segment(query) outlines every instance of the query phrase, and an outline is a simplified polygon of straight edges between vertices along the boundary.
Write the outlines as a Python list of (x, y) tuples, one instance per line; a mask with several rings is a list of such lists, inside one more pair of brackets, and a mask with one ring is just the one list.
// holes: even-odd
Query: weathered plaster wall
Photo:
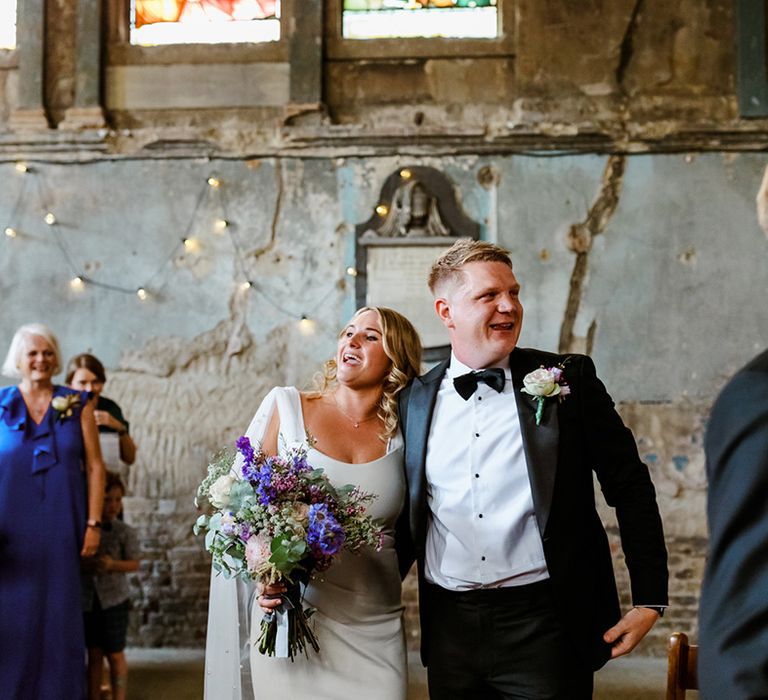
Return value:
[[(304, 104), (290, 95), (294, 78), (316, 67), (289, 65), (292, 21), (286, 19), (285, 39), (276, 45), (133, 47), (127, 43), (127, 25), (117, 9), (125, 3), (107, 4), (103, 75), (107, 123), (111, 127), (98, 134), (43, 132), (32, 137), (1, 133), (15, 105), (18, 64), (13, 53), (0, 51), (0, 154), (31, 154), (58, 150), (66, 143), (69, 158), (103, 150), (116, 155), (171, 149), (191, 154), (232, 156), (300, 153), (329, 156), (340, 153), (388, 155), (395, 152), (510, 152), (525, 149), (573, 148), (600, 151), (762, 149), (767, 121), (739, 118), (736, 91), (736, 19), (733, 3), (725, 1), (601, 0), (577, 3), (560, 0), (499, 0), (505, 35), (497, 44), (431, 44), (427, 41), (363, 50), (364, 42), (344, 41), (334, 33), (334, 2), (322, 0), (327, 26), (315, 35), (300, 37), (300, 44), (326, 44), (317, 104)], [(76, 81), (75, 0), (48, 2), (45, 101), (51, 123), (58, 126), (73, 103)]]
[[(346, 158), (234, 160), (138, 160), (70, 165), (33, 163), (33, 174), (22, 176), (9, 164), (0, 164), (0, 225), (14, 217), (19, 236), (0, 240), (0, 337), (7, 344), (16, 326), (36, 319), (47, 323), (60, 335), (65, 356), (91, 348), (109, 367), (107, 393), (123, 406), (140, 451), (131, 475), (125, 518), (141, 530), (144, 563), (136, 581), (135, 645), (195, 645), (204, 637), (208, 564), (200, 544), (191, 536), (194, 491), (210, 454), (243, 430), (262, 396), (273, 384), (306, 384), (334, 347), (336, 330), (353, 308), (353, 289), (344, 269), (353, 262), (353, 225), (369, 217), (384, 178), (399, 167), (417, 162), (444, 170), (457, 186), (468, 215), (483, 223), (483, 234), (512, 250), (526, 312), (521, 345), (589, 352), (636, 438), (657, 486), (671, 553), (673, 607), (644, 647), (645, 653), (664, 654), (664, 635), (673, 628), (695, 631), (695, 608), (705, 546), (702, 431), (711, 401), (726, 378), (763, 346), (768, 335), (768, 313), (756, 302), (768, 293), (767, 244), (754, 221), (753, 198), (764, 162), (760, 155), (703, 155), (515, 157)], [(131, 289), (145, 284), (153, 296), (143, 304), (133, 295), (88, 286), (77, 294), (67, 286), (71, 275), (59, 244), (63, 238), (74, 263), (95, 279)], [(204, 183), (212, 172), (220, 176), (230, 230), (221, 236), (212, 230), (223, 200)], [(317, 321), (314, 336), (302, 335), (297, 320), (303, 313)], [(185, 251), (178, 241), (190, 232), (201, 244), (197, 252)], [(51, 229), (41, 219), (50, 208), (61, 222)], [(255, 283), (249, 292), (238, 287), (245, 277)], [(488, 185), (488, 168), (495, 170), (497, 185)]]

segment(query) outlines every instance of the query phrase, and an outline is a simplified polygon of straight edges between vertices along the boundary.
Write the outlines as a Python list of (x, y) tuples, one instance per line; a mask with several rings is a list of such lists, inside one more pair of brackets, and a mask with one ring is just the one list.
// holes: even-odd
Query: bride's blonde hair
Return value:
[[(357, 310), (350, 321), (367, 311), (373, 311), (377, 314), (382, 330), (382, 343), (385, 354), (391, 361), (391, 367), (383, 383), (382, 395), (378, 405), (377, 414), (384, 424), (384, 431), (380, 436), (383, 442), (393, 436), (397, 429), (398, 420), (397, 395), (410, 381), (421, 373), (422, 344), (418, 333), (410, 321), (399, 313), (387, 307), (370, 307), (366, 306)], [(336, 361), (333, 357), (325, 363), (323, 371), (316, 379), (319, 393), (324, 393), (336, 385), (337, 366)], [(345, 331), (346, 327), (339, 334), (340, 338)]]

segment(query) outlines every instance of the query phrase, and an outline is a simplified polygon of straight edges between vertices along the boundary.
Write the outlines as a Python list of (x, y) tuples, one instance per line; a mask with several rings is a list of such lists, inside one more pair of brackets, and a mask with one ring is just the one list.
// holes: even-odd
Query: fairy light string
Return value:
[(155, 270), (139, 284), (129, 286), (122, 284), (103, 281), (89, 274), (76, 262), (67, 237), (52, 205), (53, 201), (42, 174), (36, 167), (17, 162), (14, 168), (21, 181), (6, 225), (2, 226), (6, 239), (23, 238), (25, 232), (38, 233), (29, 226), (21, 226), (27, 194), (34, 194), (37, 201), (35, 210), (41, 213), (37, 219), (46, 229), (61, 254), (70, 274), (70, 289), (81, 291), (88, 287), (95, 287), (117, 293), (132, 295), (142, 302), (152, 297), (154, 291), (165, 286), (173, 269), (170, 264), (180, 252), (194, 253), (200, 247), (195, 235), (203, 211), (212, 219), (212, 232), (218, 236), (227, 236), (232, 247), (235, 276), (240, 280), (238, 287), (241, 292), (253, 292), (278, 312), (298, 322), (300, 333), (313, 334), (317, 325), (311, 315), (340, 287), (335, 283), (300, 313), (275, 300), (269, 290), (250, 273), (243, 244), (240, 239), (236, 223), (230, 216), (225, 181), (215, 173), (209, 174), (203, 181), (184, 233), (169, 250)]

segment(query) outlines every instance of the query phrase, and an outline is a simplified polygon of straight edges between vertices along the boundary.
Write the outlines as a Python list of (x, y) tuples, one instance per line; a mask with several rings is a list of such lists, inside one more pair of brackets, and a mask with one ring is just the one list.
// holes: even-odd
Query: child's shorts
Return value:
[(123, 651), (126, 645), (126, 638), (128, 622), (128, 614), (131, 607), (129, 601), (104, 609), (100, 607), (98, 600), (94, 595), (94, 607), (92, 611), (84, 613), (85, 634), (86, 646), (90, 648), (98, 648), (108, 654)]

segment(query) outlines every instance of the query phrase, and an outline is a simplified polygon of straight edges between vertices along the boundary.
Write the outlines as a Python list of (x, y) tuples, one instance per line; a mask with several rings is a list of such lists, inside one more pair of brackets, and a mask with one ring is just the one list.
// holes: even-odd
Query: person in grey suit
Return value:
[[(707, 514), (710, 534), (707, 562), (700, 601), (700, 618), (698, 670), (701, 697), (707, 700), (749, 700), (768, 697), (768, 349), (751, 361), (728, 382), (715, 402), (707, 427), (705, 441), (706, 468), (709, 482)], [(758, 221), (768, 237), (768, 169), (757, 196)]]
[[(423, 660), (427, 667), (430, 697), (436, 700), (476, 700), (492, 698), (574, 699), (592, 697), (592, 673), (609, 659), (630, 652), (652, 627), (667, 604), (667, 558), (660, 515), (648, 470), (640, 460), (632, 434), (622, 422), (589, 356), (561, 355), (517, 347), (523, 313), (509, 252), (491, 243), (461, 239), (434, 263), (429, 280), (437, 313), (449, 332), (452, 356), (409, 384), (400, 397), (408, 491), (396, 538), (402, 573), (417, 559)], [(615, 508), (632, 587), (634, 607), (621, 615), (607, 537), (595, 508), (593, 473), (597, 476), (608, 503)]]

